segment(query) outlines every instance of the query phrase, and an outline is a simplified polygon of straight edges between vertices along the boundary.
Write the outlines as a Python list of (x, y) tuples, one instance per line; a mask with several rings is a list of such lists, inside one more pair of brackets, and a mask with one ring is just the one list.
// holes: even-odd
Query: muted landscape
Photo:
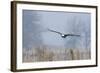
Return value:
[(90, 50), (85, 50), (73, 49), (69, 49), (65, 48), (67, 49), (57, 48), (52, 48), (42, 47), (44, 48), (40, 47), (39, 48), (27, 49), (28, 50), (24, 49), (23, 52), (23, 62), (36, 62), (51, 61), (61, 61), (68, 60), (66, 61), (71, 60), (82, 60), (91, 59), (91, 55)]
[[(80, 60), (84, 60), (91, 59), (91, 15), (90, 13), (82, 12), (76, 12), (58, 11), (54, 11), (30, 10), (23, 10), (23, 26), (22, 35), (23, 52), (22, 50), (23, 57), (22, 61), (26, 63), (33, 62), (57, 61), (61, 61)], [(77, 36), (71, 36), (73, 35), (79, 35)]]

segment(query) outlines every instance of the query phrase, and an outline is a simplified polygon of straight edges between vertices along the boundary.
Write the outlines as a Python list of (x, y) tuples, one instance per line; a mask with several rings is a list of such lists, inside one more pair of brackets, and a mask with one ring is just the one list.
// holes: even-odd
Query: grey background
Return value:
[[(91, 39), (91, 27), (90, 29), (91, 25), (90, 25), (91, 23), (91, 14), (89, 13), (83, 13), (67, 12), (62, 12), (56, 11), (58, 12), (50, 11), (44, 11), (28, 10), (23, 10), (23, 48), (27, 49), (39, 46), (45, 45), (53, 47), (71, 48), (86, 49), (90, 49)], [(64, 33), (72, 33), (81, 35), (81, 37), (72, 37), (62, 38), (59, 34), (52, 32), (51, 32), (47, 30), (49, 28), (50, 29)]]

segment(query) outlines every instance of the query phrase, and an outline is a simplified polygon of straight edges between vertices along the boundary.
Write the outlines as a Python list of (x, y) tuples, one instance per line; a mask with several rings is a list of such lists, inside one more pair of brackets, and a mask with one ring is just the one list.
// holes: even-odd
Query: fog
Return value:
[[(90, 26), (91, 22), (91, 14), (89, 13), (83, 13), (67, 12), (45, 11), (28, 10), (23, 10), (23, 38), (22, 36), (23, 40), (23, 48), (27, 48), (26, 49), (35, 47), (45, 45), (53, 47), (71, 48), (88, 49), (86, 48), (90, 49), (91, 39), (91, 24)], [(52, 30), (54, 30), (62, 33), (75, 34), (80, 35), (80, 37), (71, 36), (65, 37), (67, 38), (62, 38), (59, 34), (52, 32), (51, 32), (47, 30), (48, 28)]]

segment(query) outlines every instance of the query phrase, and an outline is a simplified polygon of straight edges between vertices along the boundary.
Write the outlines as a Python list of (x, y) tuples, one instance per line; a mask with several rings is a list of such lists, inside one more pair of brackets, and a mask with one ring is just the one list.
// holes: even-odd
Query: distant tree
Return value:
[(23, 48), (28, 48), (26, 49), (31, 48), (34, 46), (37, 46), (41, 44), (42, 42), (40, 30), (41, 28), (40, 21), (41, 23), (41, 17), (39, 13), (38, 15), (38, 11), (37, 11), (23, 10)]

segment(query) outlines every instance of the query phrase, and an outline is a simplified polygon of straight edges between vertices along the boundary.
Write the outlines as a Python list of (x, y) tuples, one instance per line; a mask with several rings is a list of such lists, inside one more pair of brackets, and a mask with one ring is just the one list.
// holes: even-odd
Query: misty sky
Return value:
[[(64, 48), (73, 48), (86, 49), (86, 48), (90, 49), (91, 37), (91, 30), (90, 26), (91, 22), (91, 14), (89, 13), (83, 13), (67, 12), (51, 11), (44, 11), (28, 10), (23, 10), (23, 48), (30, 48), (39, 46), (43, 45), (52, 46), (56, 47), (56, 46)], [(80, 37), (68, 36), (70, 37), (62, 38), (59, 34), (52, 32), (51, 32), (47, 30), (48, 28), (52, 30), (58, 31), (62, 33), (67, 33), (65, 34), (69, 33), (76, 34), (80, 35)]]

